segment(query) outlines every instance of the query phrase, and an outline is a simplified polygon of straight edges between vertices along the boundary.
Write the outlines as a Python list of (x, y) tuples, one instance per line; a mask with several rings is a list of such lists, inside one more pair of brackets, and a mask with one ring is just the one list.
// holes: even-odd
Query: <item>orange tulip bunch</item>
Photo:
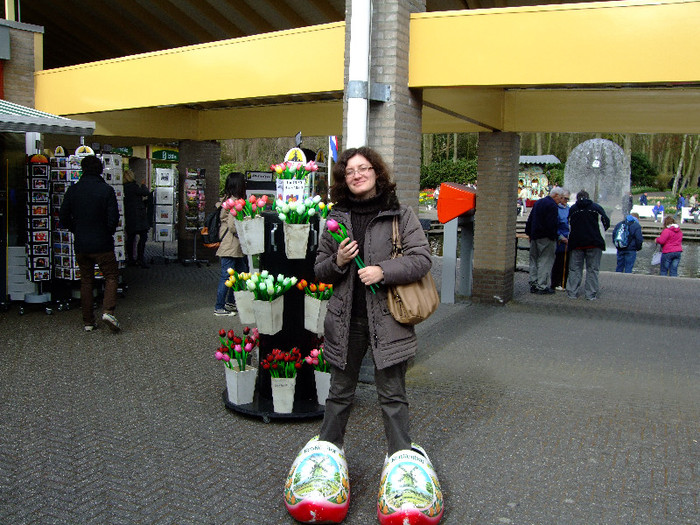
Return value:
[(308, 295), (320, 300), (327, 300), (333, 295), (333, 285), (325, 283), (309, 283), (304, 279), (302, 279), (297, 282), (296, 287), (307, 295)]

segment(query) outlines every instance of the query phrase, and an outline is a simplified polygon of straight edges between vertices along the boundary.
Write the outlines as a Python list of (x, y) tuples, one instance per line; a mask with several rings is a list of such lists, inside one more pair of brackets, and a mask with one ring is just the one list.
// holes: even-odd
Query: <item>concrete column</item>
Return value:
[[(368, 145), (379, 151), (391, 169), (397, 184), (397, 193), (400, 201), (417, 209), (419, 188), (422, 127), (421, 115), (422, 105), (422, 93), (408, 90), (408, 53), (410, 13), (426, 11), (425, 0), (385, 0), (373, 3), (370, 75), (370, 82), (390, 85), (390, 100), (386, 102), (370, 102), (369, 117)], [(351, 1), (346, 3), (346, 24), (350, 24), (351, 12)], [(347, 100), (344, 105), (344, 128), (346, 130)], [(346, 36), (346, 56), (349, 48), (349, 36)], [(347, 79), (348, 62), (346, 57), (346, 83)]]
[(479, 133), (477, 194), (475, 224), (473, 282), (472, 299), (477, 302), (500, 304), (504, 304), (513, 298), (515, 260), (515, 245), (517, 210), (517, 193), (520, 141), (519, 135), (515, 133)]
[[(178, 259), (191, 259), (194, 251), (194, 232), (185, 230), (184, 199), (184, 182), (187, 169), (206, 169), (205, 178), (205, 214), (214, 209), (219, 197), (219, 190), (220, 144), (216, 141), (181, 141), (179, 145), (179, 156), (178, 169), (179, 173), (178, 196), (179, 203), (178, 216)], [(215, 260), (215, 251), (204, 247), (201, 243), (201, 236), (198, 236), (197, 259)]]

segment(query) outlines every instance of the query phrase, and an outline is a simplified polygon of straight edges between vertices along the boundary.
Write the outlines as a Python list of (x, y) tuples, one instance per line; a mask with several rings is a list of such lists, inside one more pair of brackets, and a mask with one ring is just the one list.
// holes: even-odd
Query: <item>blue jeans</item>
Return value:
[(663, 253), (662, 256), (660, 266), (660, 275), (665, 276), (677, 277), (678, 273), (678, 267), (680, 260), (681, 256), (681, 252), (672, 252), (668, 253)]
[(228, 268), (232, 268), (239, 273), (248, 271), (248, 264), (247, 257), (239, 257), (235, 258), (229, 257), (220, 257), (221, 263), (221, 271), (220, 278), (217, 290), (217, 295), (215, 309), (223, 309), (227, 301), (228, 302), (233, 302), (233, 292), (231, 288), (226, 287), (225, 282), (229, 279)]
[(632, 273), (633, 268), (636, 260), (636, 251), (617, 251), (617, 259), (616, 272)]

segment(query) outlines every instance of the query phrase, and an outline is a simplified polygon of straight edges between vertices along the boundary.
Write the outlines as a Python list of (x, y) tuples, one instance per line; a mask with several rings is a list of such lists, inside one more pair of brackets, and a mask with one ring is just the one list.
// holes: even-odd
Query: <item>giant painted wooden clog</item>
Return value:
[(387, 459), (382, 472), (377, 506), (378, 518), (381, 525), (436, 525), (440, 520), (444, 511), (443, 497), (435, 471), (426, 453), (420, 446), (413, 444), (411, 450), (400, 450)]
[(296, 458), (292, 465), (286, 481), (284, 495), (286, 508), (292, 517), (301, 522), (322, 524), (342, 522), (348, 512), (350, 491), (347, 465), (343, 451), (330, 442), (318, 440), (317, 435), (305, 445)]

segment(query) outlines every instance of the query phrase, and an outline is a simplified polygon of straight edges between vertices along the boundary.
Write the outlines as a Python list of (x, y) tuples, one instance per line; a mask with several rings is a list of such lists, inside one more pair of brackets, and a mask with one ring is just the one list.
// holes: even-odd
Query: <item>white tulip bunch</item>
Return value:
[(286, 277), (282, 274), (278, 274), (276, 278), (266, 270), (262, 270), (264, 271), (252, 274), (246, 282), (247, 289), (253, 293), (256, 300), (271, 301), (282, 295), (298, 282), (297, 277)]
[(321, 196), (317, 195), (313, 197), (308, 197), (302, 201), (286, 203), (280, 200), (275, 201), (275, 210), (278, 211), (278, 215), (280, 220), (289, 224), (304, 224), (309, 223), (310, 219), (318, 213), (318, 206), (321, 200)]

